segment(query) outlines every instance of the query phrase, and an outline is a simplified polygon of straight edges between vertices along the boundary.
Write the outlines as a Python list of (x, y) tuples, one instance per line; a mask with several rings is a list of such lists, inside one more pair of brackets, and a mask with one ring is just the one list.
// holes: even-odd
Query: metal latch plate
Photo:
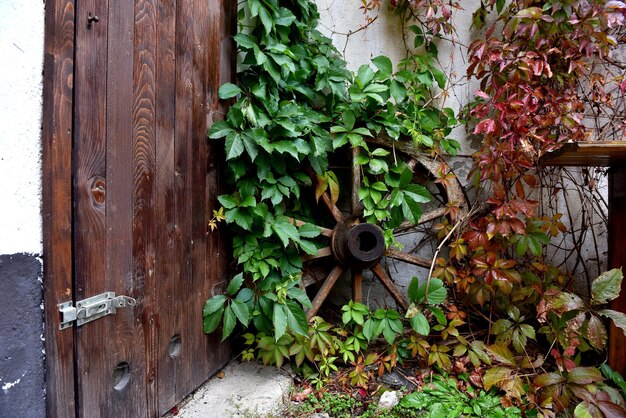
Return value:
[(126, 296), (116, 296), (114, 292), (104, 292), (104, 293), (76, 302), (76, 307), (72, 306), (72, 302), (65, 302), (57, 305), (61, 314), (61, 319), (60, 328), (61, 330), (71, 327), (73, 322), (76, 321), (76, 325), (79, 326), (110, 314), (114, 314), (117, 308), (136, 305), (136, 300)]

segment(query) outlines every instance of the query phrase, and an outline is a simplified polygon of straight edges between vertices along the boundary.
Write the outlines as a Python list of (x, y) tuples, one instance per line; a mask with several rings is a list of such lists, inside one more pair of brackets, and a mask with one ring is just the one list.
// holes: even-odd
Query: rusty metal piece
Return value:
[(348, 268), (361, 269), (369, 268), (378, 262), (384, 254), (385, 250), (385, 245), (384, 236), (381, 228), (376, 225), (368, 223), (362, 223), (351, 225), (345, 222), (339, 222), (334, 231), (331, 243), (333, 254), (339, 263)]
[(92, 14), (92, 12), (90, 12), (88, 13), (87, 22), (87, 28), (91, 28), (92, 23), (96, 23), (99, 22), (100, 18), (96, 15)]

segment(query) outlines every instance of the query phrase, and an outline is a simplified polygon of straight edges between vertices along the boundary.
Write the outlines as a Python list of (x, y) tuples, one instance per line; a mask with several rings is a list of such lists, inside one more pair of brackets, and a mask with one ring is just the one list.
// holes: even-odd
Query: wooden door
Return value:
[[(207, 221), (220, 190), (220, 146), (206, 143), (206, 130), (223, 112), (217, 101), (218, 86), (232, 76), (231, 30), (235, 4), (227, 0), (56, 0), (47, 5), (44, 116), (44, 247), (49, 416), (121, 417), (161, 416), (229, 360), (228, 346), (202, 333), (202, 307), (205, 300), (220, 290), (227, 279), (225, 241), (207, 230)], [(135, 298), (137, 304), (78, 327), (59, 331), (58, 303), (81, 300), (107, 291)]]

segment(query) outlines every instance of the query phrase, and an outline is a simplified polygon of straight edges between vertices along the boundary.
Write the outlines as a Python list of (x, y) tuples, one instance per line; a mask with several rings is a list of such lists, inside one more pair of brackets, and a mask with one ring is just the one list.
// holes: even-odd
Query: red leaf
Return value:
[(621, 418), (626, 416), (626, 409), (614, 403), (606, 401), (600, 401), (596, 403), (598, 407), (604, 414), (605, 418)]
[(492, 98), (488, 95), (488, 94), (481, 90), (477, 89), (475, 89), (474, 92), (476, 95), (482, 98), (488, 100)]
[(477, 124), (474, 130), (473, 134), (488, 133), (494, 132), (495, 130), (495, 121), (492, 119), (485, 119)]

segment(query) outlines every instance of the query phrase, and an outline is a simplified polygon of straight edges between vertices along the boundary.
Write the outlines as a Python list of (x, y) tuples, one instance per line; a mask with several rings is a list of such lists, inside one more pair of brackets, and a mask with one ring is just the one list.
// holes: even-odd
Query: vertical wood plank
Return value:
[[(626, 212), (626, 167), (620, 166), (610, 168), (609, 173), (609, 236), (608, 240), (609, 256), (609, 264), (610, 268), (622, 268), (626, 267), (626, 247), (623, 241), (626, 236), (626, 218), (624, 215)], [(626, 352), (623, 347), (626, 347), (626, 337), (621, 329), (616, 328), (611, 321), (609, 336), (609, 365), (615, 370), (623, 375), (626, 373)], [(626, 313), (626, 295), (625, 286), (623, 283), (620, 296), (610, 304), (611, 309), (621, 312)]]
[(203, 0), (193, 0), (193, 23), (192, 27), (193, 39), (192, 100), (191, 104), (192, 124), (192, 145), (193, 159), (191, 176), (192, 180), (192, 245), (191, 249), (192, 259), (192, 291), (189, 304), (188, 321), (192, 331), (192, 344), (196, 361), (190, 376), (193, 382), (202, 382), (208, 378), (207, 372), (209, 361), (208, 342), (206, 337), (195, 330), (201, 330), (202, 324), (201, 306), (206, 296), (205, 290), (207, 274), (206, 257), (206, 238), (207, 228), (206, 221), (207, 207), (206, 194), (207, 152), (206, 131), (207, 127), (206, 116), (207, 109), (208, 51), (210, 47), (208, 35), (209, 27), (209, 8), (214, 7), (214, 2), (207, 2)]
[[(132, 235), (133, 209), (133, 105), (134, 0), (109, 0), (108, 31), (107, 111), (107, 241), (106, 260), (107, 290), (137, 298), (141, 296), (133, 281)], [(107, 414), (111, 416), (146, 416), (146, 379), (144, 346), (135, 342), (144, 340), (140, 311), (129, 307), (117, 311), (115, 316), (100, 320), (108, 326), (109, 345), (108, 375), (102, 377), (107, 381), (113, 371), (119, 364), (126, 363), (130, 366), (130, 378), (126, 386), (115, 389), (110, 381), (107, 388), (110, 398)]]
[(159, 313), (157, 339), (157, 391), (159, 415), (165, 414), (177, 401), (179, 387), (177, 379), (182, 359), (179, 345), (186, 344), (180, 333), (179, 301), (181, 297), (178, 285), (180, 272), (176, 255), (176, 238), (177, 230), (175, 179), (176, 73), (175, 57), (176, 51), (176, 0), (165, 0), (158, 3), (157, 10), (156, 86), (156, 179), (155, 232), (157, 260), (155, 268), (155, 280), (158, 284), (155, 302)]
[(156, 416), (157, 409), (156, 343), (157, 339), (156, 330), (159, 312), (155, 303), (155, 268), (156, 256), (154, 231), (155, 227), (154, 216), (155, 147), (156, 141), (155, 110), (156, 82), (155, 78), (156, 66), (156, 8), (154, 0), (136, 0), (135, 5), (133, 119), (133, 176), (134, 180), (133, 207), (133, 273), (138, 304), (142, 317), (145, 351), (145, 386), (147, 402), (146, 409), (146, 416)]
[[(108, 289), (105, 271), (106, 245), (106, 129), (105, 117), (106, 111), (107, 25), (104, 21), (88, 24), (87, 17), (90, 13), (106, 20), (108, 9), (108, 1), (85, 0), (77, 3), (76, 12), (74, 115), (73, 183), (74, 205), (74, 278), (75, 296), (77, 300), (97, 295)], [(102, 376), (110, 376), (109, 359), (108, 327), (106, 322), (97, 321), (81, 327), (74, 327), (75, 340), (78, 416), (95, 413), (106, 414), (108, 410), (108, 385), (110, 381)]]
[[(236, 3), (226, 0), (214, 1), (214, 7), (209, 8), (209, 39), (208, 44), (211, 49), (208, 65), (207, 102), (207, 128), (215, 121), (224, 119), (227, 110), (226, 106), (219, 101), (218, 91), (221, 84), (235, 80), (235, 50), (232, 37), (235, 32)], [(228, 271), (229, 249), (227, 235), (223, 227), (216, 231), (208, 233), (206, 252), (210, 256), (207, 260), (207, 277), (205, 282), (204, 293), (207, 298), (223, 292), (230, 276)], [(208, 165), (206, 179), (207, 217), (211, 216), (213, 211), (220, 207), (217, 196), (225, 192), (223, 188), (224, 183), (225, 157), (221, 142), (209, 140), (207, 152)], [(208, 337), (209, 367), (208, 373), (213, 374), (218, 367), (228, 361), (230, 354), (230, 346), (228, 342), (221, 343), (218, 334), (214, 333)]]
[(72, 168), (71, 164), (72, 148), (72, 138), (74, 27), (74, 0), (56, 0), (47, 3), (45, 9), (45, 23), (42, 134), (42, 159), (43, 185), (42, 189), (44, 292), (46, 365), (46, 396), (48, 417), (71, 417), (75, 415), (73, 350), (74, 336), (71, 331), (59, 332), (60, 319), (57, 304), (72, 300)]
[(196, 388), (195, 383), (191, 377), (194, 365), (195, 352), (193, 344), (193, 339), (194, 330), (188, 320), (193, 313), (190, 305), (194, 294), (192, 283), (192, 259), (191, 255), (192, 235), (192, 192), (193, 188), (192, 167), (195, 161), (192, 145), (193, 131), (191, 106), (193, 99), (192, 83), (193, 61), (193, 29), (194, 13), (192, 0), (178, 0), (176, 15), (176, 101), (175, 164), (176, 221), (177, 225), (176, 248), (176, 257), (178, 261), (179, 275), (177, 286), (180, 299), (178, 316), (183, 319), (180, 330), (181, 334), (181, 355), (182, 364), (178, 372), (176, 383), (180, 397)]

